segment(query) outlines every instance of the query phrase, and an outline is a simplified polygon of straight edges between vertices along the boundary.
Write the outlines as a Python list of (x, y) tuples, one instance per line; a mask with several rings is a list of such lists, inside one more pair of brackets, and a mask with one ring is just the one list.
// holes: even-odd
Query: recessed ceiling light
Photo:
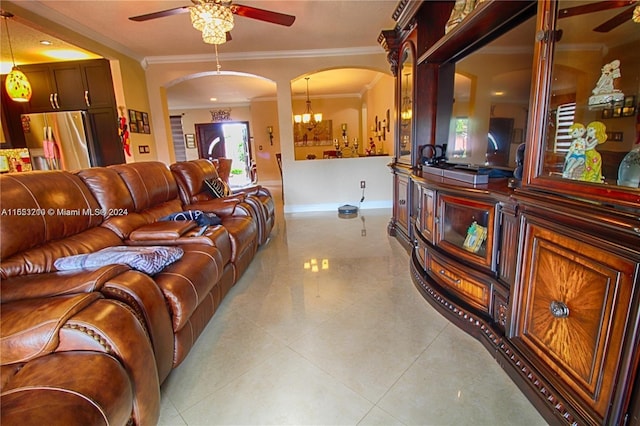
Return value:
[(212, 97), (211, 96), (210, 101), (214, 102), (218, 100), (216, 99), (218, 98)]
[(40, 44), (44, 45), (49, 46), (53, 44), (51, 41), (47, 40), (42, 40), (41, 39)]

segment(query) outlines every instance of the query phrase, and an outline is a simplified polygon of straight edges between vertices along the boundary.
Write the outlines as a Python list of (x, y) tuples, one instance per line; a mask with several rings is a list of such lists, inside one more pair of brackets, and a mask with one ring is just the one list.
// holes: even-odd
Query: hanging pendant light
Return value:
[(322, 113), (316, 113), (314, 114), (311, 108), (311, 102), (309, 96), (309, 77), (306, 77), (306, 93), (307, 97), (306, 102), (306, 109), (304, 113), (300, 115), (301, 114), (294, 115), (294, 122), (299, 124), (300, 123), (306, 124), (308, 129), (311, 130), (317, 126), (322, 120)]
[(32, 90), (28, 79), (24, 73), (18, 69), (15, 63), (9, 32), (7, 20), (14, 16), (12, 13), (1, 10), (0, 13), (5, 23), (9, 48), (13, 66), (11, 72), (6, 76), (5, 86), (7, 93), (12, 100), (18, 102), (28, 102), (32, 95)]

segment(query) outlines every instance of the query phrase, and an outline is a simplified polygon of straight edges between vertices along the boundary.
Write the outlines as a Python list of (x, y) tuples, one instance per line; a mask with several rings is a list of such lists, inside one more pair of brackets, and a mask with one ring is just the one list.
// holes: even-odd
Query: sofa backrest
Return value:
[(109, 168), (116, 171), (127, 187), (133, 201), (135, 212), (142, 214), (149, 223), (155, 222), (162, 217), (182, 210), (182, 204), (178, 196), (178, 188), (175, 179), (168, 166), (161, 162), (143, 162), (109, 166)]
[(208, 200), (212, 198), (203, 180), (218, 179), (218, 174), (216, 168), (211, 161), (204, 159), (197, 159), (195, 160), (185, 161), (172, 164), (170, 168), (174, 176), (178, 186), (182, 202), (186, 205)]
[(94, 168), (83, 169), (76, 172), (95, 197), (99, 203), (104, 220), (102, 226), (112, 230), (122, 239), (126, 239), (132, 231), (143, 225), (148, 223), (147, 219), (141, 214), (136, 212), (134, 201), (128, 188), (124, 181), (115, 169), (106, 167), (92, 167)]
[(0, 274), (3, 278), (26, 273), (41, 273), (55, 270), (53, 262), (59, 257), (82, 253), (91, 248), (96, 249), (119, 243), (119, 239), (112, 233), (99, 228), (103, 218), (99, 213), (100, 205), (79, 177), (65, 171), (33, 171), (35, 172), (9, 174), (0, 176), (0, 209), (2, 213), (0, 231)]

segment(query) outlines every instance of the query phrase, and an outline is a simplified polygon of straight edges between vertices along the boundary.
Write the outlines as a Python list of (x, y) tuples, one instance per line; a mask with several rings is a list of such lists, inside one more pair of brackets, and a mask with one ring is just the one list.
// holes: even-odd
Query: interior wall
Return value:
[[(261, 76), (276, 82), (277, 91), (276, 114), (279, 123), (273, 125), (277, 131), (283, 160), (283, 180), (285, 212), (332, 210), (347, 202), (356, 204), (360, 197), (360, 180), (368, 181), (363, 208), (392, 207), (392, 178), (388, 168), (389, 157), (354, 158), (323, 161), (295, 161), (293, 141), (293, 113), (290, 82), (300, 76), (326, 69), (346, 67), (367, 68), (390, 74), (385, 52), (380, 47), (380, 53), (342, 56), (305, 57), (251, 60), (226, 60), (221, 57), (221, 64), (224, 70), (248, 73)], [(178, 78), (211, 70), (211, 62), (192, 62), (185, 61), (178, 63), (150, 63), (146, 72), (148, 88), (157, 88), (148, 90), (152, 115), (157, 116), (156, 112), (162, 113), (161, 88), (169, 85)], [(167, 161), (172, 150), (163, 126), (155, 121), (154, 126), (159, 161)], [(388, 106), (393, 110), (393, 91)]]

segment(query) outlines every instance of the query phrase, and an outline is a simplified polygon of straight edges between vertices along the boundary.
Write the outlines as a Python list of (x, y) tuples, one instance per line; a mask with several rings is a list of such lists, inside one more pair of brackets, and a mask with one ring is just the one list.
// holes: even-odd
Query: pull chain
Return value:
[(217, 44), (214, 44), (215, 49), (216, 65), (217, 71), (219, 75), (221, 72), (221, 66), (219, 62), (218, 53)]

